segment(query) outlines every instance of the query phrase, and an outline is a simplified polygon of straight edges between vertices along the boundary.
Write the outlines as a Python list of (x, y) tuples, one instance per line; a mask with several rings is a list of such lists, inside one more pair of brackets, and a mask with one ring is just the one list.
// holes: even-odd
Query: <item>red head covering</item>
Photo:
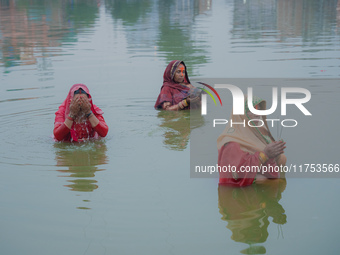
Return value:
[(56, 124), (59, 122), (63, 124), (70, 111), (70, 104), (74, 96), (74, 92), (80, 88), (84, 90), (87, 94), (91, 105), (91, 110), (95, 115), (102, 114), (103, 114), (103, 111), (95, 105), (93, 104), (91, 95), (86, 85), (82, 84), (74, 84), (70, 89), (70, 90), (66, 98), (63, 103), (59, 106), (59, 110), (56, 112), (56, 116), (61, 113), (64, 112), (64, 114), (58, 115), (60, 116), (56, 118), (55, 123)]
[[(185, 72), (184, 83), (189, 85), (190, 81), (188, 77), (187, 70), (186, 66), (184, 62), (179, 60), (174, 60), (169, 63), (164, 72), (163, 79), (163, 84), (161, 88), (161, 92), (158, 97), (154, 107), (157, 108), (155, 109), (161, 108), (163, 102), (171, 102), (172, 104), (176, 104), (178, 103), (185, 98), (189, 96), (189, 92), (190, 88), (174, 81), (174, 75), (177, 68), (180, 64), (184, 65), (185, 69)], [(163, 88), (168, 88), (167, 90), (163, 90)], [(162, 92), (167, 91), (164, 93)], [(172, 93), (169, 92), (172, 91)]]
[[(93, 104), (91, 95), (86, 85), (82, 84), (76, 84), (71, 87), (69, 92), (66, 98), (62, 104), (60, 105), (58, 111), (54, 114), (56, 115), (55, 122), (55, 126), (64, 123), (65, 120), (70, 112), (70, 104), (74, 96), (74, 92), (79, 89), (81, 88), (82, 89), (87, 93), (89, 101), (91, 105), (91, 110), (93, 114), (97, 116), (103, 114), (103, 111), (95, 105)], [(71, 137), (74, 141), (78, 141), (78, 137), (76, 129), (78, 129), (77, 128), (74, 122), (73, 124), (70, 131)], [(87, 128), (91, 129), (91, 124), (89, 123), (84, 123), (80, 125), (86, 125), (90, 126)], [(98, 135), (97, 133), (94, 134)]]

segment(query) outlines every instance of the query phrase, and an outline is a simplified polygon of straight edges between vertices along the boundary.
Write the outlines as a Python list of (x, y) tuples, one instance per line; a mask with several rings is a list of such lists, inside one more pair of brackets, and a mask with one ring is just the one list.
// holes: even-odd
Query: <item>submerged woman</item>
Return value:
[(200, 98), (199, 94), (194, 86), (190, 84), (190, 82), (184, 62), (179, 60), (174, 60), (170, 62), (165, 70), (163, 77), (163, 85), (160, 93), (155, 104), (155, 109), (160, 109), (174, 111), (182, 110), (192, 108), (200, 104)]
[(74, 84), (71, 88), (66, 99), (64, 101), (60, 106), (58, 111), (55, 113), (54, 134), (54, 138), (59, 141), (82, 141), (91, 138), (105, 137), (108, 131), (108, 127), (102, 115), (103, 111), (95, 105), (93, 103), (89, 90), (86, 85), (80, 84)]
[[(285, 148), (285, 142), (281, 141), (275, 141), (269, 130), (265, 116), (259, 116), (252, 113), (247, 106), (248, 102), (245, 99), (245, 115), (232, 115), (231, 118), (234, 125), (227, 127), (219, 137), (217, 141), (218, 149), (218, 165), (226, 169), (229, 167), (228, 171), (220, 171), (219, 184), (228, 184), (236, 186), (244, 186), (251, 185), (255, 180), (258, 181), (269, 178), (280, 178), (279, 166), (286, 164), (286, 158), (283, 153)], [(254, 98), (253, 105), (255, 109), (262, 110), (266, 110), (266, 101), (258, 98)]]

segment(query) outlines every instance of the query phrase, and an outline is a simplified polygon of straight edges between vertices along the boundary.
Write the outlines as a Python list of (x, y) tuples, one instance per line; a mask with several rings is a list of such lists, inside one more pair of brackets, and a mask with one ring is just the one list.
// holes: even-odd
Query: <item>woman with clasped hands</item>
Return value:
[(56, 113), (54, 128), (54, 138), (58, 141), (73, 141), (77, 142), (86, 140), (93, 138), (105, 137), (108, 132), (108, 127), (102, 115), (103, 111), (95, 105), (93, 103), (89, 90), (85, 84), (76, 84), (71, 87), (67, 97), (61, 105)]
[[(281, 178), (285, 175), (281, 171), (286, 162), (286, 158), (284, 154), (285, 142), (281, 141), (275, 141), (269, 130), (265, 116), (259, 116), (252, 113), (247, 106), (247, 100), (245, 100), (245, 115), (231, 115), (232, 122), (236, 124), (227, 127), (219, 137), (217, 141), (218, 149), (218, 165), (229, 171), (221, 171), (220, 174), (219, 184), (224, 184), (236, 186), (245, 186), (250, 185), (255, 182), (261, 182), (266, 179)], [(262, 110), (266, 110), (266, 101), (254, 97), (253, 102), (254, 109)], [(239, 124), (244, 122), (245, 125)]]

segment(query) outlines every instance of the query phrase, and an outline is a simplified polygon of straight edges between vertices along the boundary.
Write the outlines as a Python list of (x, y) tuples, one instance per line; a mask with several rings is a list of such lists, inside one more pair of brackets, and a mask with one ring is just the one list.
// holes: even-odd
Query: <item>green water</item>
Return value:
[[(220, 1), (196, 0), (158, 1), (154, 0), (130, 1), (40, 1), (0, 0), (0, 103), (1, 107), (0, 186), (1, 190), (0, 201), (0, 254), (272, 254), (337, 254), (339, 246), (336, 240), (339, 226), (339, 179), (293, 178), (273, 186), (254, 186), (243, 189), (219, 188), (217, 178), (201, 179), (190, 178), (190, 121), (188, 112), (157, 112), (153, 107), (161, 86), (163, 73), (168, 62), (174, 59), (185, 60), (193, 84), (201, 78), (339, 78), (340, 18), (338, 1), (230, 0)], [(104, 112), (104, 117), (110, 129), (107, 137), (100, 141), (77, 144), (54, 143), (52, 136), (54, 114), (74, 83), (84, 83), (89, 87), (94, 101)], [(320, 87), (315, 93), (323, 94), (322, 101), (314, 101), (335, 108), (340, 104), (332, 99), (339, 94), (339, 87), (328, 89)], [(300, 136), (308, 149), (315, 148), (315, 153), (320, 160), (329, 159), (319, 144), (315, 144), (312, 135), (304, 136), (302, 131)], [(309, 155), (303, 151), (294, 152), (291, 146), (290, 160), (309, 161)], [(318, 134), (334, 142), (339, 135), (328, 132), (327, 124)]]

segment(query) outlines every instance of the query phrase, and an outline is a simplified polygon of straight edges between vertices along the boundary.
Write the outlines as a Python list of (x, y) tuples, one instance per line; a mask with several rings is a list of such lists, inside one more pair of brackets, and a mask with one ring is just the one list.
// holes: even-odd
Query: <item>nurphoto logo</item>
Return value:
[[(213, 91), (218, 98), (222, 107), (222, 101), (219, 95), (215, 89), (226, 89), (231, 92), (233, 103), (233, 115), (244, 115), (246, 106), (249, 110), (249, 111), (258, 116), (264, 116), (269, 115), (275, 112), (278, 106), (278, 100), (279, 96), (277, 87), (272, 87), (272, 106), (268, 109), (256, 109), (253, 104), (253, 87), (247, 87), (247, 105), (245, 105), (245, 97), (241, 89), (235, 85), (227, 84), (215, 84), (214, 88), (206, 83), (200, 83)], [(306, 116), (313, 116), (304, 105), (306, 103), (311, 100), (311, 94), (308, 89), (296, 87), (282, 87), (280, 93), (281, 116), (287, 116), (287, 105), (294, 105)], [(275, 122), (280, 122), (283, 127), (295, 127), (299, 123), (294, 119), (286, 119), (282, 120), (278, 119), (266, 119), (267, 122), (271, 122), (271, 126), (274, 127)], [(201, 115), (207, 115), (207, 94), (211, 97), (216, 105), (216, 101), (211, 92), (203, 88), (199, 88), (208, 93), (206, 94), (202, 94), (201, 103)], [(223, 125), (230, 123), (231, 127), (234, 125), (246, 125), (246, 121), (233, 123), (232, 120), (222, 119), (213, 119), (213, 128), (217, 125)], [(247, 124), (251, 127), (260, 127), (264, 125), (264, 121), (261, 119), (250, 119)], [(301, 98), (289, 98), (288, 93), (300, 94), (304, 97)], [(254, 126), (254, 122), (258, 124)]]

